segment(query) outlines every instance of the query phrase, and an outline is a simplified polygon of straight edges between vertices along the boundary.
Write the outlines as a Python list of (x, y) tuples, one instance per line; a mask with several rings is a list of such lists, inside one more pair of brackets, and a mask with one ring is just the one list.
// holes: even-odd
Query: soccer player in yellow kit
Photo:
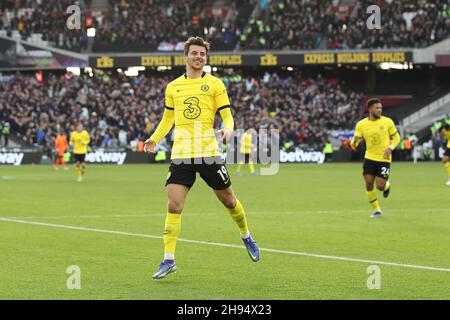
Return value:
[(90, 137), (88, 133), (84, 128), (82, 122), (77, 125), (76, 131), (73, 131), (70, 136), (70, 145), (73, 145), (73, 155), (76, 167), (77, 181), (81, 182), (83, 179), (85, 168), (85, 156), (88, 150), (88, 145), (90, 142)]
[(445, 168), (448, 174), (448, 180), (446, 184), (448, 186), (450, 186), (450, 137), (450, 125), (446, 124), (441, 130), (441, 134), (444, 139), (447, 140), (447, 144), (443, 158), (444, 169)]
[(390, 172), (390, 166), (392, 159), (392, 152), (400, 141), (400, 136), (392, 119), (382, 116), (382, 105), (379, 99), (374, 98), (367, 101), (368, 117), (358, 122), (355, 129), (354, 136), (351, 140), (351, 146), (356, 149), (361, 140), (365, 140), (366, 148), (365, 157), (363, 167), (363, 174), (366, 186), (368, 200), (373, 210), (372, 217), (381, 217), (382, 212), (374, 185), (376, 182), (376, 188), (383, 192), (383, 196), (387, 198), (389, 194), (391, 185), (389, 178)]
[(239, 176), (241, 175), (241, 171), (242, 165), (245, 163), (243, 162), (248, 163), (251, 175), (255, 175), (255, 171), (253, 162), (251, 158), (251, 154), (253, 146), (252, 140), (253, 136), (251, 132), (252, 131), (251, 129), (243, 133), (240, 140), (240, 152), (244, 157), (244, 159), (241, 158), (238, 165), (237, 170), (237, 175)]
[(210, 45), (200, 37), (191, 37), (185, 42), (184, 51), (184, 58), (186, 65), (186, 73), (169, 83), (166, 88), (165, 95), (165, 108), (163, 117), (156, 130), (150, 138), (145, 141), (144, 152), (154, 152), (156, 144), (164, 138), (175, 123), (174, 136), (174, 142), (171, 155), (171, 163), (166, 181), (168, 197), (168, 208), (163, 239), (164, 243), (164, 258), (153, 278), (160, 279), (176, 271), (175, 256), (176, 243), (180, 233), (181, 215), (188, 192), (195, 182), (197, 171), (201, 177), (214, 191), (219, 200), (223, 203), (238, 226), (244, 243), (252, 261), (257, 262), (260, 256), (258, 247), (250, 234), (243, 206), (234, 194), (228, 172), (220, 157), (217, 141), (213, 126), (216, 112), (220, 113), (224, 123), (224, 128), (218, 131), (222, 140), (228, 141), (234, 128), (234, 121), (231, 113), (230, 104), (226, 89), (221, 80), (203, 71), (203, 67), (206, 63)]

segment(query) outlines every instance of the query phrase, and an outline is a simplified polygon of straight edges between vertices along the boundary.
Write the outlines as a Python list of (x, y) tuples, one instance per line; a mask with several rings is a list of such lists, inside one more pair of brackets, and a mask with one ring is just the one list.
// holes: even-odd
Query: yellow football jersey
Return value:
[(443, 135), (443, 138), (447, 140), (447, 148), (450, 148), (450, 130), (445, 130), (444, 128), (443, 132), (442, 137)]
[(240, 152), (245, 154), (249, 154), (251, 153), (251, 149), (253, 145), (252, 142), (252, 134), (247, 132), (246, 132), (241, 136), (241, 140)]
[(85, 130), (84, 130), (80, 132), (74, 131), (73, 131), (70, 136), (70, 144), (75, 146), (74, 147), (73, 152), (75, 154), (86, 154), (88, 150), (88, 145), (90, 142), (90, 137), (87, 131)]
[(376, 120), (369, 120), (368, 117), (358, 122), (356, 126), (354, 136), (362, 138), (365, 140), (366, 146), (365, 158), (371, 160), (381, 162), (392, 162), (392, 155), (389, 160), (384, 158), (384, 153), (391, 143), (391, 138), (398, 133), (393, 120), (387, 117), (382, 116)]
[(219, 156), (218, 145), (213, 126), (216, 112), (224, 108), (230, 107), (230, 103), (224, 83), (218, 78), (204, 72), (201, 77), (194, 79), (187, 78), (187, 76), (183, 75), (169, 83), (166, 88), (165, 99), (166, 108), (175, 111), (174, 121), (175, 125), (174, 134), (174, 143), (171, 158), (175, 159)]

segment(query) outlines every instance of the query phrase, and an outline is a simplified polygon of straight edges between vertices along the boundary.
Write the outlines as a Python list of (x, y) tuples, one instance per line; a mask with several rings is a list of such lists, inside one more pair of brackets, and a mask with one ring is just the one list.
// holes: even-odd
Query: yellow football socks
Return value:
[(376, 211), (381, 211), (381, 208), (379, 202), (377, 198), (377, 196), (375, 188), (373, 190), (365, 192), (367, 193), (367, 195), (368, 199), (373, 210)]
[(239, 162), (237, 169), (238, 174), (241, 170), (243, 163), (244, 162)]
[(234, 221), (235, 221), (239, 228), (242, 237), (243, 235), (248, 236), (249, 232), (248, 226), (244, 210), (239, 200), (237, 200), (237, 203), (234, 209), (228, 209), (230, 215)]
[[(249, 165), (250, 173), (254, 173), (255, 171), (253, 162), (250, 159), (248, 165)], [(245, 163), (241, 162), (238, 164), (237, 171), (235, 172), (240, 173), (241, 171), (241, 169), (244, 164)]]
[(389, 189), (391, 184), (390, 183), (389, 179), (388, 181), (387, 179), (384, 190), (382, 191), (385, 191)]
[(180, 233), (181, 225), (181, 214), (173, 213), (167, 213), (165, 224), (164, 234), (163, 238), (164, 244), (164, 259), (174, 260), (174, 256), (176, 247), (176, 243)]
[(253, 173), (255, 172), (254, 165), (252, 161), (250, 159), (249, 164), (250, 172)]
[(450, 179), (450, 162), (446, 162), (444, 165), (444, 167), (446, 170), (448, 174), (448, 175)]
[(76, 173), (77, 177), (80, 177), (81, 175), (81, 170), (79, 165), (77, 165), (76, 168)]

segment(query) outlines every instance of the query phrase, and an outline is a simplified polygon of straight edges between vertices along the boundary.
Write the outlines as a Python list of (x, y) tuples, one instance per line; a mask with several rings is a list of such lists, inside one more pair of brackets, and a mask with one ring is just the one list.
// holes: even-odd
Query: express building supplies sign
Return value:
[(314, 53), (307, 53), (303, 54), (303, 63), (306, 64), (374, 64), (386, 62), (398, 63), (411, 62), (413, 57), (412, 52), (406, 51), (383, 51), (378, 52), (342, 52), (334, 53), (330, 52)]
[[(345, 51), (335, 52), (331, 51), (315, 52), (308, 52), (304, 51), (297, 53), (247, 53), (243, 52), (234, 54), (210, 54), (208, 63), (212, 66), (285, 66), (308, 65), (320, 65), (329, 64), (333, 65), (344, 64), (374, 64), (386, 62), (400, 63), (409, 62), (413, 62), (413, 56), (411, 51)], [(161, 55), (135, 55), (91, 56), (89, 58), (89, 66), (96, 68), (121, 68), (133, 66), (156, 67), (162, 66), (183, 67), (185, 63), (183, 55), (179, 53), (169, 53)]]
[[(89, 66), (96, 68), (121, 68), (133, 66), (155, 67), (164, 66), (185, 66), (184, 56), (176, 53), (171, 55), (125, 55), (103, 56), (89, 56)], [(216, 66), (229, 66), (252, 65), (260, 65), (258, 56), (252, 57), (239, 54), (233, 54), (225, 55), (213, 55), (209, 56), (209, 64)]]

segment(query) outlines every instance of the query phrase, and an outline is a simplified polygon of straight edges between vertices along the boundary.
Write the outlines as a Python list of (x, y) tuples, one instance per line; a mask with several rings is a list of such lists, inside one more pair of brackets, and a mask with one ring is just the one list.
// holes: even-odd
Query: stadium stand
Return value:
[(325, 8), (316, 0), (306, 2), (294, 1), (275, 1), (273, 2), (262, 0), (259, 5), (240, 37), (240, 50), (252, 50), (273, 49), (278, 50), (289, 49), (293, 50), (308, 49), (315, 49), (319, 47), (325, 26), (324, 14)]
[(236, 117), (237, 128), (242, 128), (269, 129), (274, 128), (280, 130), (280, 140), (283, 145), (290, 142), (295, 146), (303, 146), (316, 149), (321, 148), (328, 139), (328, 130), (350, 129), (356, 119), (361, 115), (363, 94), (344, 89), (336, 78), (324, 79), (319, 75), (314, 79), (295, 74), (291, 76), (280, 76), (276, 73), (267, 72), (261, 77), (248, 77), (241, 81), (229, 82), (228, 87), (230, 97), (232, 101)]
[[(425, 1), (412, 0), (404, 1), (378, 0), (374, 3), (368, 0), (360, 1), (351, 0), (329, 1), (313, 0), (309, 1), (287, 0), (280, 1), (256, 0), (249, 1), (227, 0), (209, 0), (176, 2), (163, 0), (142, 1), (132, 0), (108, 0), (105, 10), (104, 19), (92, 19), (90, 23), (97, 31), (92, 50), (96, 52), (115, 52), (172, 51), (181, 50), (181, 43), (190, 35), (200, 35), (212, 42), (216, 51), (239, 50), (284, 50), (394, 48), (419, 48), (428, 46), (447, 38), (450, 33), (450, 8), (447, 0)], [(85, 30), (68, 30), (65, 25), (68, 15), (65, 9), (74, 2), (70, 0), (48, 1), (11, 0), (0, 3), (0, 29), (10, 35), (20, 35), (22, 39), (39, 38), (51, 45), (75, 51), (88, 50), (88, 41)], [(366, 27), (367, 12), (365, 8), (375, 3), (380, 7), (382, 14), (383, 28), (372, 30)], [(91, 1), (81, 1), (85, 9), (84, 14), (91, 12), (90, 7)]]
[(66, 12), (67, 7), (75, 3), (71, 0), (54, 0), (38, 1), (22, 0), (20, 1), (6, 1), (0, 5), (0, 30), (5, 30), (7, 35), (12, 36), (17, 35), (24, 40), (34, 39), (35, 43), (37, 39), (48, 45), (68, 49), (74, 51), (80, 51), (87, 48), (87, 35), (81, 30), (69, 30), (66, 26), (67, 19), (69, 15)]
[[(128, 147), (139, 140), (144, 140), (153, 132), (162, 116), (164, 100), (163, 94), (165, 85), (174, 77), (166, 75), (142, 75), (136, 78), (128, 78), (122, 74), (110, 75), (97, 73), (94, 77), (84, 76), (77, 77), (61, 73), (49, 73), (45, 81), (39, 83), (34, 75), (18, 73), (2, 79), (0, 83), (0, 122), (8, 122), (11, 126), (11, 133), (16, 135), (24, 145), (40, 145), (50, 151), (58, 128), (68, 133), (80, 119), (84, 122), (92, 137), (92, 146), (101, 147)], [(235, 116), (236, 128), (279, 129), (282, 144), (290, 142), (294, 145), (300, 145), (316, 148), (322, 147), (328, 138), (328, 130), (350, 129), (361, 110), (362, 94), (342, 88), (337, 79), (325, 79), (320, 76), (316, 79), (304, 78), (299, 75), (285, 76), (267, 72), (261, 77), (242, 77), (236, 74), (223, 74), (222, 78), (227, 85)]]
[[(450, 33), (450, 8), (447, 0), (427, 1), (410, 0), (406, 1), (353, 1), (351, 13), (342, 14), (336, 9), (331, 9), (332, 18), (331, 22), (327, 27), (327, 49), (376, 48), (417, 48), (426, 47), (447, 38)], [(374, 4), (379, 5), (383, 27), (379, 29), (371, 29), (367, 28), (365, 17), (369, 17), (365, 9)]]
[(208, 0), (196, 1), (192, 0), (181, 2), (175, 2), (160, 0), (150, 2), (137, 1), (109, 0), (114, 13), (106, 23), (100, 27), (93, 51), (168, 51), (181, 50), (183, 42), (191, 35), (200, 35), (212, 42), (216, 50), (232, 50), (235, 46), (238, 36), (254, 6), (253, 2), (229, 1), (212, 1)]

